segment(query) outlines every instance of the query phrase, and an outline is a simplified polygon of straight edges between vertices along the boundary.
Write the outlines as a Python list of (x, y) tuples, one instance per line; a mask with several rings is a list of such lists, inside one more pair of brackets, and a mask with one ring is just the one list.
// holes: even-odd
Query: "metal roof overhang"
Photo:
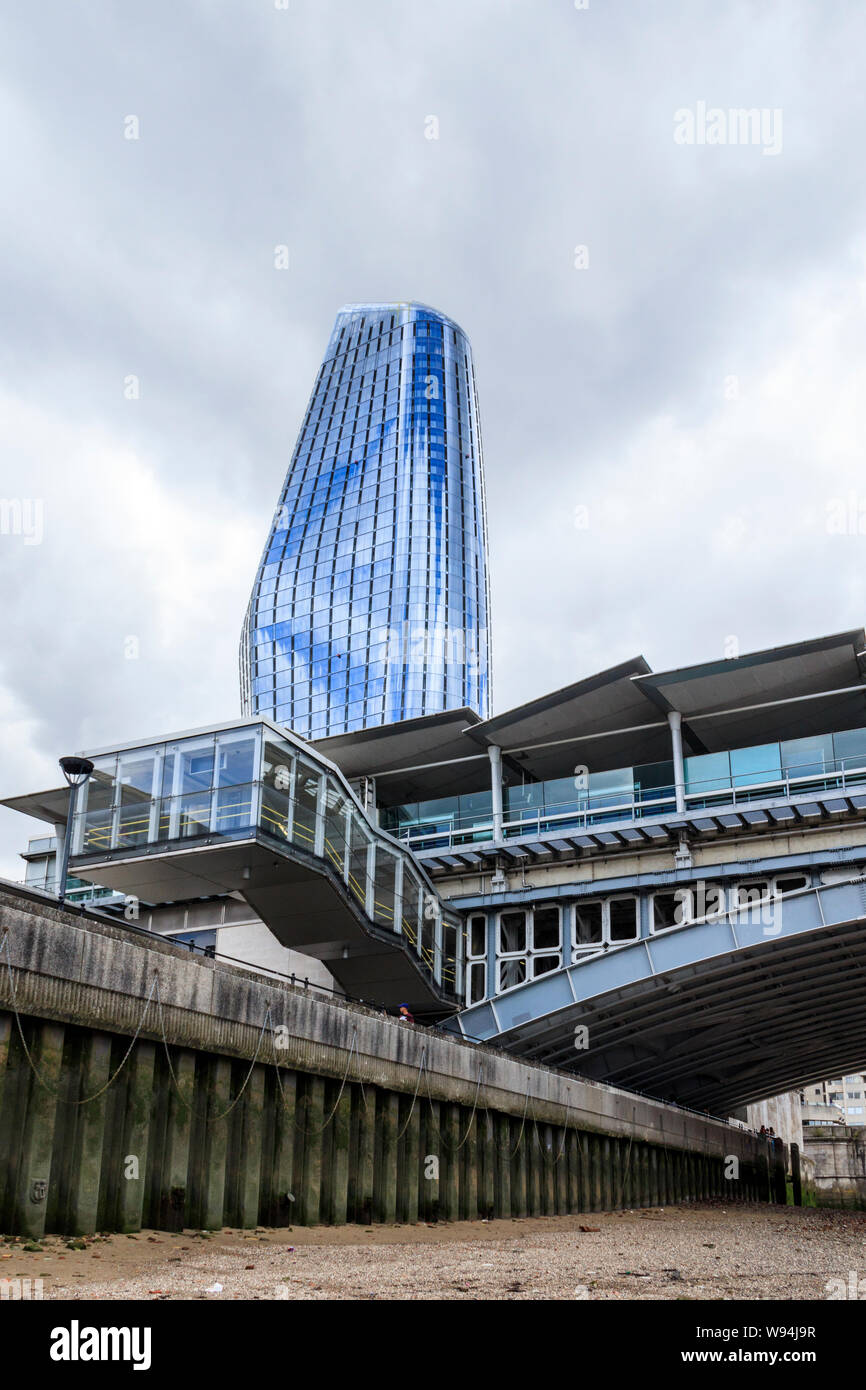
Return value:
[[(666, 932), (558, 970), (464, 1011), (447, 1026), (532, 1059), (589, 1077), (720, 1113), (839, 1072), (862, 1069), (866, 1061), (866, 883), (862, 879), (785, 896), (777, 932), (768, 934), (753, 908)], [(576, 1025), (588, 1028), (589, 1049), (576, 1050)]]
[(467, 729), (467, 739), (484, 745), (497, 744), (502, 748), (504, 757), (525, 772), (530, 779), (547, 780), (569, 775), (580, 763), (596, 771), (670, 758), (670, 738), (666, 718), (632, 678), (651, 671), (644, 657), (637, 656), (611, 668)]
[(687, 751), (706, 752), (753, 745), (866, 724), (866, 634), (862, 628), (830, 636), (671, 671), (636, 675), (633, 682), (660, 711), (676, 710), (682, 714)]
[(475, 790), (489, 784), (488, 756), (467, 740), (463, 732), (480, 723), (479, 715), (468, 707), (419, 718), (397, 722), (311, 742), (310, 747), (336, 764), (347, 778), (372, 777), (376, 779), (377, 801), (382, 805), (395, 805)]
[(34, 818), (45, 821), (53, 825), (66, 825), (68, 811), (69, 789), (66, 785), (41, 792), (21, 795), (0, 800), (0, 805)]

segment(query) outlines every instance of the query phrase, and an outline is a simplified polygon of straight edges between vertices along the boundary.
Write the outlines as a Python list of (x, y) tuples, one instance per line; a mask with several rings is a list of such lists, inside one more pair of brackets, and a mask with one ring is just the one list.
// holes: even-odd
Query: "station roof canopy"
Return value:
[(633, 678), (651, 671), (644, 657), (638, 656), (477, 725), (466, 731), (471, 741), (500, 745), (506, 769), (517, 769), (530, 779), (545, 780), (569, 775), (576, 765), (583, 764), (594, 770), (662, 760), (671, 755), (667, 717), (649, 700)]
[(319, 739), (310, 746), (336, 764), (350, 781), (365, 776), (376, 778), (377, 798), (381, 804), (396, 805), (419, 800), (459, 794), (489, 784), (488, 758), (486, 748), (479, 748), (468, 741), (463, 732), (480, 723), (480, 716), (468, 707)]
[(698, 752), (753, 745), (866, 724), (866, 634), (862, 628), (830, 636), (671, 671), (635, 676), (634, 683), (660, 711), (676, 710), (682, 714), (687, 751)]
[(596, 771), (667, 761), (672, 755), (667, 713), (675, 709), (682, 714), (685, 752), (695, 754), (866, 725), (866, 634), (862, 629), (655, 674), (641, 655), (484, 721), (467, 709), (322, 740), (315, 746), (340, 766), (348, 777), (375, 776), (379, 803), (391, 805), (482, 789), (490, 783), (484, 755), (491, 744), (501, 747), (506, 781), (546, 780), (570, 775), (578, 764)]

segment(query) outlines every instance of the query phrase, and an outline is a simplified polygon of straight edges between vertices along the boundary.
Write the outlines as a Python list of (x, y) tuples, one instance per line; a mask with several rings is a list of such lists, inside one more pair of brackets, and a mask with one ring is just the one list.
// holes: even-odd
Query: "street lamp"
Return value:
[(72, 836), (74, 828), (74, 819), (78, 789), (87, 782), (94, 768), (93, 762), (85, 758), (68, 756), (60, 759), (59, 763), (70, 789), (67, 824), (56, 882), (56, 893), (61, 903), (65, 902), (65, 892)]

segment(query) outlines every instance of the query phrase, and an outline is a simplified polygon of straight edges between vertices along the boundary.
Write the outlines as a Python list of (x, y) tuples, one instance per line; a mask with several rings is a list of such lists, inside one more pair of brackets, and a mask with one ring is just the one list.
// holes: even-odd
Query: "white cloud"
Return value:
[[(0, 399), (4, 438), (18, 478), (43, 505), (45, 522), (43, 543), (28, 548), (18, 535), (0, 535), (0, 571), (5, 592), (16, 597), (7, 613), (0, 693), (5, 710), (4, 791), (6, 795), (59, 783), (56, 755), (117, 739), (160, 733), (238, 714), (236, 646), (244, 606), (262, 545), (260, 518), (216, 490), (191, 498), (181, 483), (174, 487), (166, 460), (140, 453), (97, 423), (83, 430), (59, 414), (5, 394)], [(10, 874), (22, 833), (12, 813), (4, 812), (4, 871)]]
[[(798, 286), (773, 351), (755, 360), (745, 354), (738, 399), (724, 400), (721, 371), (713, 404), (699, 412), (684, 409), (650, 417), (618, 448), (579, 473), (560, 457), (537, 461), (542, 475), (569, 481), (547, 496), (533, 491), (533, 523), (521, 530), (518, 565), (497, 565), (494, 619), (501, 668), (498, 697), (504, 705), (514, 704), (642, 651), (655, 668), (722, 656), (726, 636), (739, 633), (742, 651), (862, 625), (866, 613), (866, 535), (827, 527), (829, 516), (849, 517), (853, 500), (861, 507), (866, 531), (866, 407), (866, 274), (861, 253), (856, 275), (822, 275)], [(588, 529), (574, 529), (572, 512), (579, 503), (588, 508)]]

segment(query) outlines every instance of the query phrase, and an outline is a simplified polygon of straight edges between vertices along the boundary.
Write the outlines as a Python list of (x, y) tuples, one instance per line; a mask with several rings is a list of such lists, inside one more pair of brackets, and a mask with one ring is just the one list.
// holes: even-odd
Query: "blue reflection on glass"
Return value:
[[(412, 717), (468, 705), (486, 717), (489, 703), (489, 627), (484, 492), (471, 348), (461, 329), (445, 316), (417, 304), (348, 306), (339, 313), (299, 437), (254, 586), (241, 645), (241, 677), (244, 711), (279, 718), (308, 738)], [(277, 652), (292, 666), (275, 668)]]

